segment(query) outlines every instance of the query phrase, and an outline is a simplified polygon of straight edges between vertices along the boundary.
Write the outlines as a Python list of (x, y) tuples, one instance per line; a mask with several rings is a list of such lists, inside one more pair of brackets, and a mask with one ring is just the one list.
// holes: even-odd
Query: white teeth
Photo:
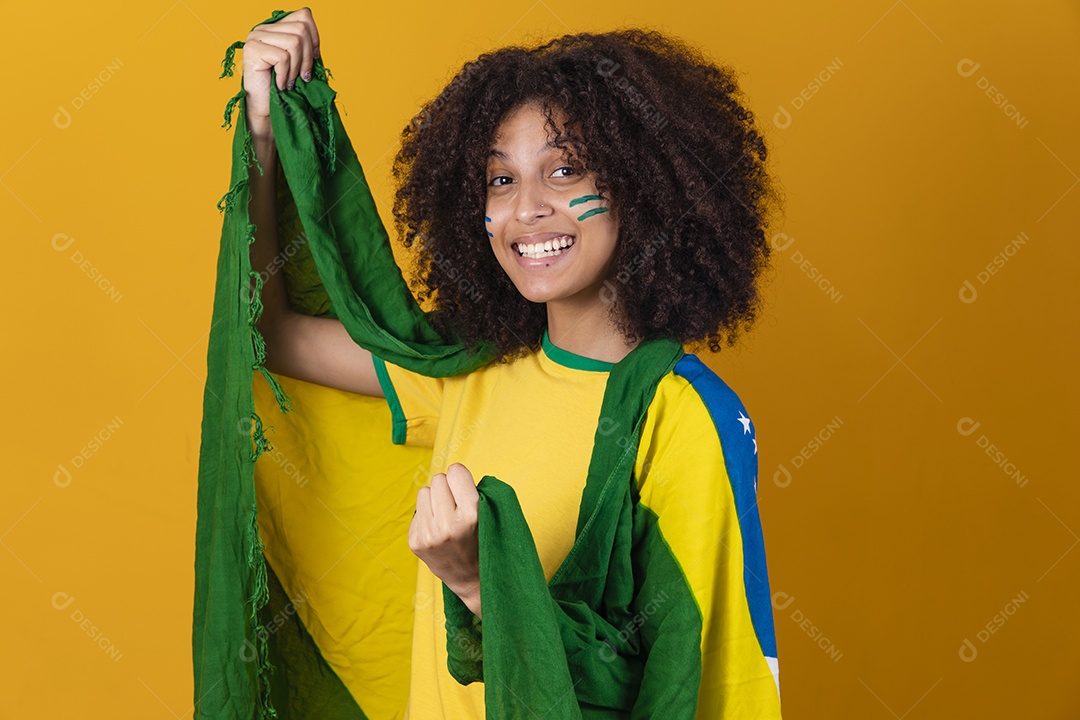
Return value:
[(568, 235), (564, 235), (551, 240), (546, 241), (542, 243), (524, 244), (518, 243), (517, 248), (520, 255), (534, 259), (545, 257), (553, 257), (561, 254), (564, 249), (572, 246), (574, 242), (574, 238)]

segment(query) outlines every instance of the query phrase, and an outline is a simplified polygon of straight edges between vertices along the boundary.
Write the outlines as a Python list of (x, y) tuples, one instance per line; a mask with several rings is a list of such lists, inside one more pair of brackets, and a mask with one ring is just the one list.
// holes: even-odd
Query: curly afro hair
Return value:
[[(629, 29), (600, 34), (571, 34), (531, 48), (513, 46), (486, 53), (466, 64), (440, 94), (425, 105), (402, 132), (402, 146), (392, 166), (397, 187), (393, 207), (395, 227), (406, 247), (417, 247), (414, 287), (421, 301), (432, 301), (431, 320), (436, 329), (473, 347), (492, 342), (500, 362), (538, 348), (547, 322), (546, 307), (522, 297), (494, 257), (485, 230), (486, 168), (496, 129), (509, 112), (529, 102), (540, 103), (554, 144), (595, 175), (597, 186), (620, 222), (613, 264), (614, 281), (606, 281), (600, 295), (610, 306), (613, 322), (631, 343), (658, 336), (672, 337), (686, 344), (706, 343), (714, 353), (734, 344), (739, 332), (752, 326), (760, 300), (757, 281), (768, 265), (770, 248), (764, 231), (776, 196), (765, 167), (766, 146), (743, 102), (733, 71), (716, 65), (685, 43), (651, 30)], [(562, 127), (554, 119), (560, 112), (566, 121)]]

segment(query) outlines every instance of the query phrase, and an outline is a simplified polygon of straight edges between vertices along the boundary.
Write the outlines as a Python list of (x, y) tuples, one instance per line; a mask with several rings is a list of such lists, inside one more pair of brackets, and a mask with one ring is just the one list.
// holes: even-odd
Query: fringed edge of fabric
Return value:
[(269, 661), (268, 634), (266, 629), (259, 621), (259, 611), (269, 602), (269, 592), (266, 563), (257, 523), (257, 509), (253, 507), (247, 527), (248, 547), (247, 561), (254, 574), (254, 587), (251, 602), (250, 620), (252, 624), (255, 643), (258, 682), (256, 716), (260, 720), (277, 718), (278, 714), (272, 703), (270, 681), (276, 669)]
[[(268, 633), (259, 620), (259, 611), (270, 601), (266, 562), (257, 522), (257, 503), (253, 500), (245, 528), (246, 559), (252, 584), (251, 595), (248, 600), (257, 678), (255, 717), (259, 720), (272, 720), (279, 715), (272, 702), (270, 680), (276, 669), (269, 660)], [(278, 381), (265, 367), (266, 351), (265, 341), (257, 327), (263, 311), (261, 296), (263, 281), (261, 274), (248, 265), (249, 286), (242, 291), (242, 300), (248, 303), (248, 320), (254, 352), (252, 371), (261, 373), (271, 387), (281, 412), (286, 413), (292, 410), (291, 402)], [(266, 437), (262, 421), (255, 409), (253, 400), (250, 415), (253, 428), (251, 462), (255, 461), (272, 446)], [(218, 211), (224, 214), (235, 212), (240, 193), (251, 184), (246, 174), (237, 179), (217, 203)], [(254, 163), (263, 175), (264, 170), (253, 147), (253, 140), (245, 122), (234, 130), (242, 133), (242, 155), (246, 171)], [(223, 69), (222, 78), (233, 75), (235, 51), (245, 45), (241, 40), (230, 45), (222, 62)], [(245, 97), (246, 91), (242, 88), (226, 103), (222, 128), (232, 127), (232, 110)], [(257, 227), (249, 218), (246, 229), (246, 238), (249, 258)], [(286, 14), (284, 11), (274, 11), (274, 20)], [(242, 108), (237, 119), (244, 117)]]

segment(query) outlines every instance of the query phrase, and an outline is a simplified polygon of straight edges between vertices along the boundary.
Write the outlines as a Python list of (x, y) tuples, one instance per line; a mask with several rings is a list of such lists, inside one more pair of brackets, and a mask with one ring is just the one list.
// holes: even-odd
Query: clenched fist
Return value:
[(270, 132), (269, 107), (271, 68), (275, 71), (279, 91), (286, 91), (294, 86), (298, 78), (308, 82), (312, 77), (314, 59), (319, 56), (319, 35), (309, 8), (303, 8), (286, 15), (276, 22), (260, 24), (249, 32), (243, 48), (244, 88), (246, 92), (246, 113), (255, 133)]
[(438, 473), (432, 479), (429, 487), (421, 488), (417, 496), (417, 508), (409, 530), (409, 547), (463, 602), (480, 618), (480, 592), (477, 524), (479, 496), (473, 476), (465, 466), (459, 463), (449, 465), (446, 473)]

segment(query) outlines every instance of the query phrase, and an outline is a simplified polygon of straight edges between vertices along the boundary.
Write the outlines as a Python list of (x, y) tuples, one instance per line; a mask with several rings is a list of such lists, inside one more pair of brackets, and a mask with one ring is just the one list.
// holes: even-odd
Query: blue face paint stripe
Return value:
[(581, 221), (590, 217), (594, 215), (603, 213), (608, 211), (608, 208), (595, 208), (585, 212), (576, 219), (579, 221)]
[[(490, 222), (492, 221), (490, 217), (486, 216), (485, 215), (485, 220), (486, 222)], [(488, 238), (489, 237), (493, 237), (493, 233), (489, 231), (487, 231)]]

